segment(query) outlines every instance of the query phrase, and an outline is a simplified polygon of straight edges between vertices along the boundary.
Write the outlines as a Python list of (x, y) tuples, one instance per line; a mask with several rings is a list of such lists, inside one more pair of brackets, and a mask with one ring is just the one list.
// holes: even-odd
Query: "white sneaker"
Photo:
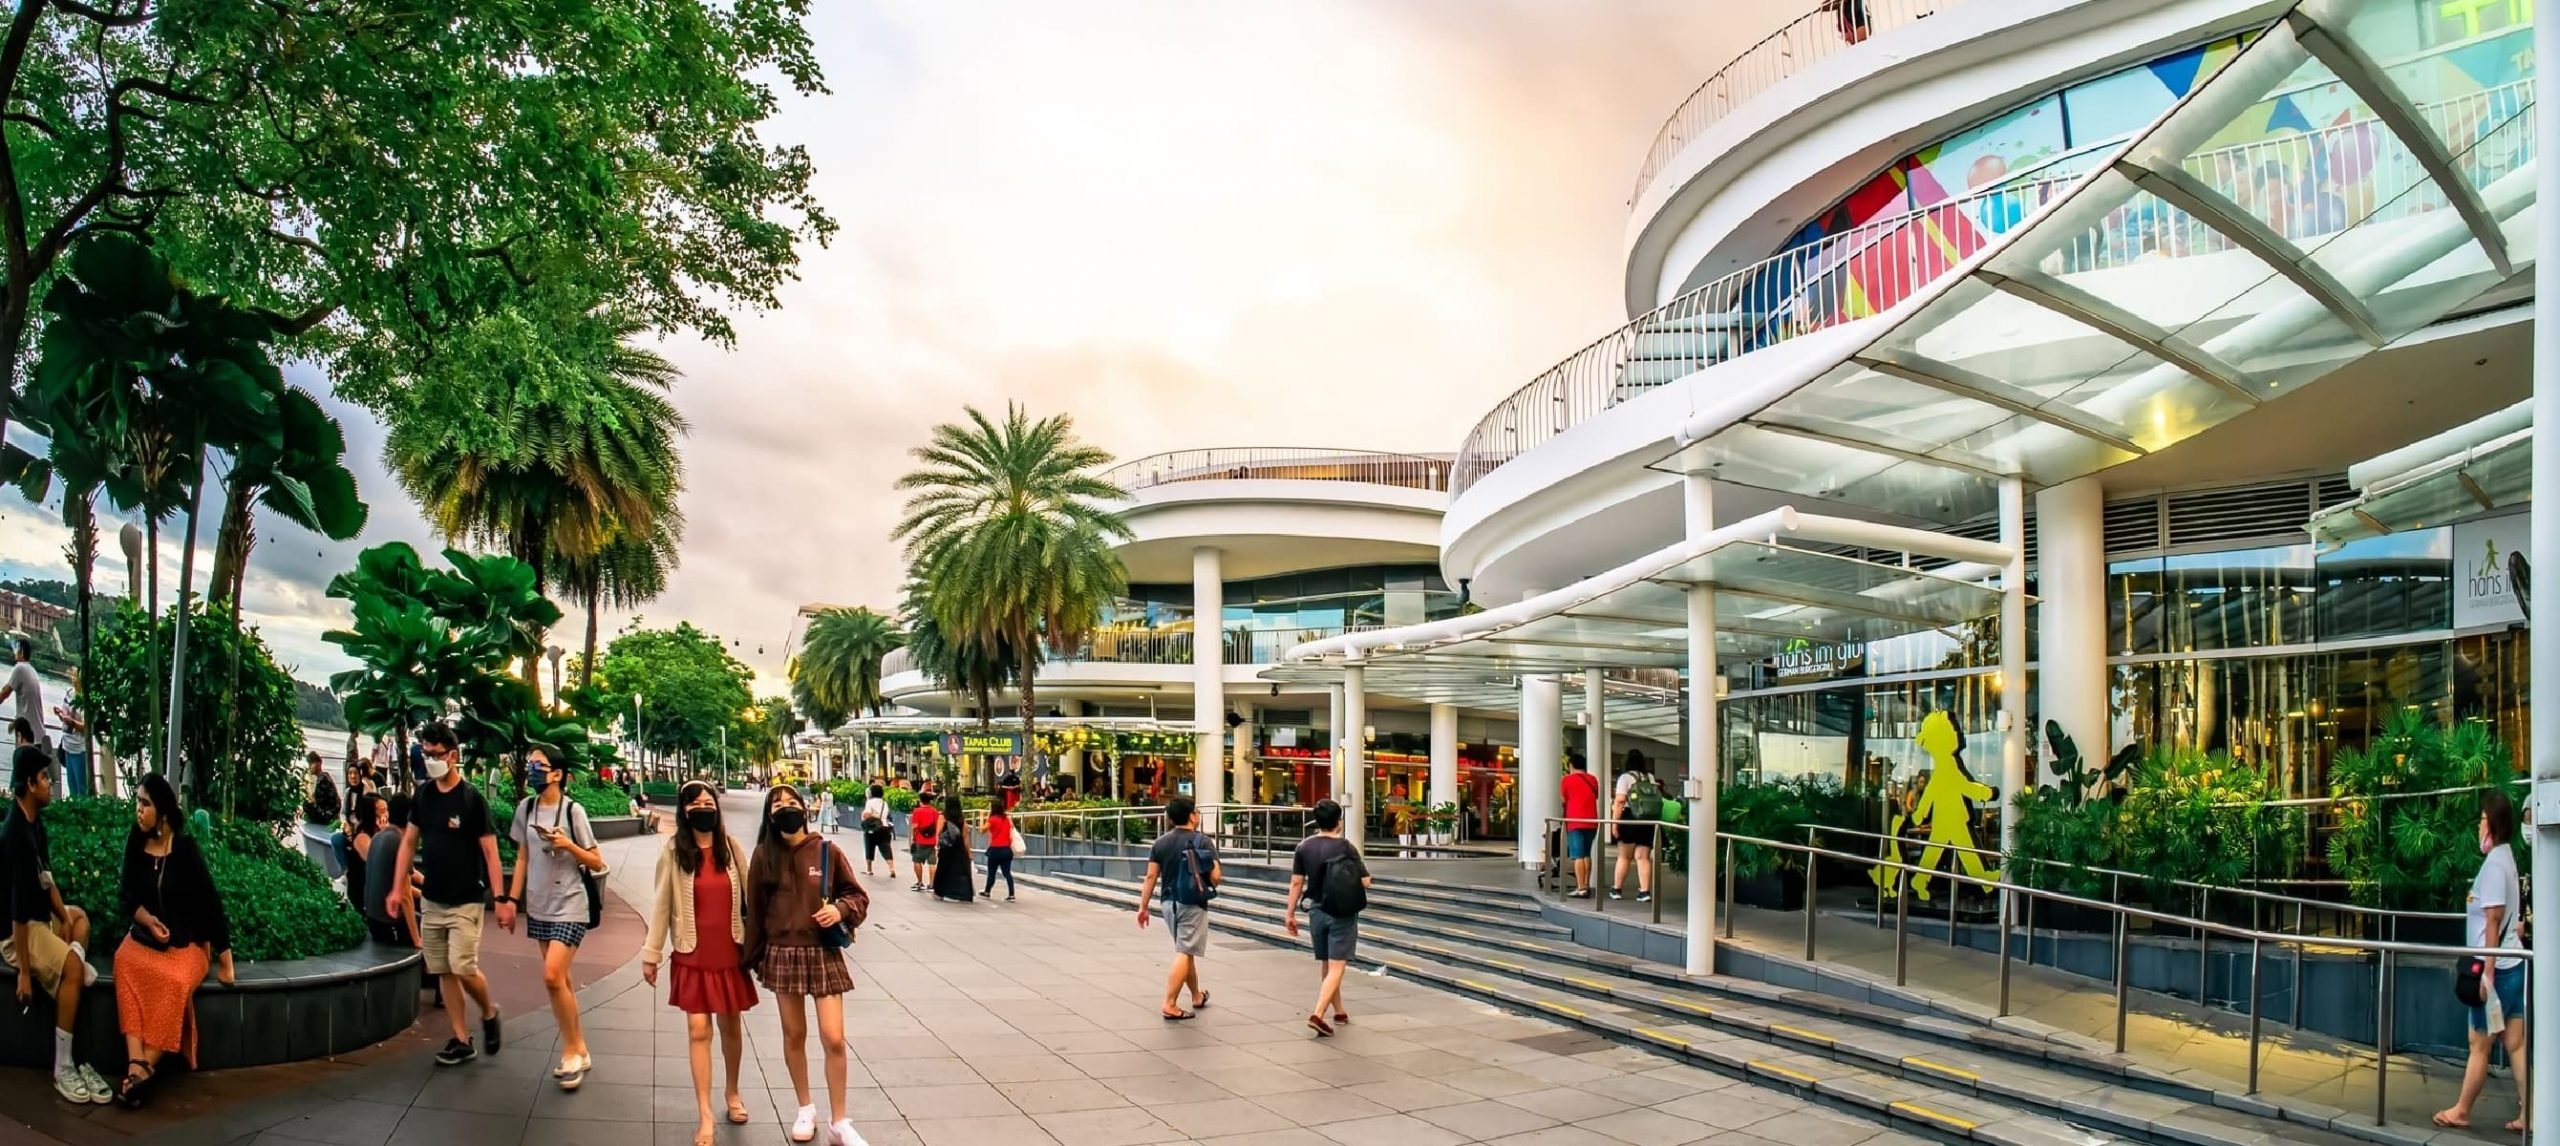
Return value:
[(92, 1067), (84, 1063), (75, 1068), (82, 1080), (94, 1096), (93, 1103), (104, 1104), (113, 1102), (114, 1090)]
[(833, 1146), (868, 1146), (864, 1138), (856, 1131), (849, 1118), (839, 1118), (831, 1124), (829, 1129), (833, 1142)]
[(817, 1119), (817, 1107), (813, 1104), (799, 1106), (789, 1132), (790, 1141), (797, 1143), (809, 1143), (815, 1138)]
[(54, 1085), (58, 1095), (68, 1101), (78, 1104), (89, 1104), (97, 1101), (97, 1096), (77, 1069), (67, 1069), (54, 1072)]

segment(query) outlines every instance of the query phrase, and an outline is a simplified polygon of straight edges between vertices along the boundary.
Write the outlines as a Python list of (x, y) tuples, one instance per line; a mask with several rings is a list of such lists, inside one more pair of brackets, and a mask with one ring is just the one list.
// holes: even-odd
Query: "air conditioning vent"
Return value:
[(2354, 499), (2358, 492), (2349, 483), (2344, 474), (2318, 478), (2315, 495), (2316, 509), (2323, 511)]
[(2161, 501), (2157, 496), (2107, 503), (2103, 510), (2104, 549), (2110, 554), (2155, 550), (2162, 546)]
[(1290, 726), (1313, 727), (1311, 710), (1303, 708), (1295, 709), (1261, 708), (1256, 714), (1256, 722), (1268, 726)]
[(2292, 481), (2216, 490), (2172, 494), (2167, 497), (2167, 544), (2172, 547), (2245, 540), (2298, 541), (2304, 536), (2303, 526), (2311, 513), (2313, 492), (2308, 482)]

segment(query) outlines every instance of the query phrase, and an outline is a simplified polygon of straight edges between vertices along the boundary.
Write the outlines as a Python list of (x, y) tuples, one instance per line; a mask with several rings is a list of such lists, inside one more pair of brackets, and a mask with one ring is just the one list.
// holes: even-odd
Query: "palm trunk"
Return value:
[(179, 791), (200, 794), (201, 777), (194, 775), (196, 769), (187, 767), (179, 752), (183, 727), (189, 614), (202, 485), (200, 475), (189, 500), (173, 643), (166, 753), (177, 777)]
[[(519, 557), (531, 568), (536, 592), (540, 593), (545, 585), (543, 560), (548, 543), (542, 526), (528, 516), (528, 521), (522, 522), (518, 531)], [(547, 639), (547, 630), (537, 628), (531, 632), (533, 651), (525, 657), (521, 672), (522, 678), (539, 703), (541, 696), (540, 658)]]
[(245, 566), (254, 538), (254, 505), (247, 484), (235, 468), (232, 481), (226, 484), (224, 506), (218, 527), (207, 598), (213, 605), (236, 600), (245, 580)]
[(1020, 714), (1022, 725), (1021, 757), (1027, 760), (1033, 751), (1036, 719), (1035, 676), (1040, 657), (1039, 646), (1032, 640), (1026, 637), (1018, 640), (1020, 685)]
[[(147, 591), (148, 644), (150, 651), (149, 694), (150, 704), (148, 720), (158, 720), (161, 712), (161, 662), (157, 626), (159, 617), (157, 579), (159, 553), (157, 543), (159, 518), (152, 516), (147, 527), (146, 581)], [(149, 764), (158, 740), (156, 725), (145, 729), (141, 751), (143, 772), (153, 771)], [(162, 760), (162, 770), (170, 766), (169, 761)]]
[[(85, 690), (93, 679), (91, 653), (94, 631), (90, 600), (96, 555), (97, 535), (94, 511), (94, 494), (65, 490), (64, 513), (72, 534), (70, 550), (75, 576), (75, 604), (79, 637), (78, 661), (80, 687)], [(87, 732), (94, 786), (97, 762), (103, 760), (97, 728), (92, 724)], [(74, 792), (75, 796), (88, 796), (91, 792)], [(74, 713), (86, 719), (86, 712)]]
[(591, 686), (597, 656), (601, 589), (601, 577), (587, 584), (585, 596), (586, 612), (581, 679), (582, 688)]

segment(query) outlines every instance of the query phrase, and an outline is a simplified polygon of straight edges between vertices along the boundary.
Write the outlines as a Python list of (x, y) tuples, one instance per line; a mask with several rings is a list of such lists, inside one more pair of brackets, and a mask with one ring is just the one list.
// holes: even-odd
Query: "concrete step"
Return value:
[[(1570, 930), (1537, 917), (1471, 910), (1445, 904), (1440, 900), (1398, 894), (1385, 888), (1374, 891), (1369, 912), (1383, 912), (1404, 923), (1471, 938), (1508, 934), (1524, 934), (1555, 940), (1558, 951), (1570, 946)], [(1276, 881), (1237, 878), (1231, 866), (1217, 901), (1221, 904), (1246, 899), (1276, 907), (1286, 903), (1287, 878)], [(1121, 887), (1134, 894), (1135, 884), (1129, 880), (1059, 873), (1054, 878), (1083, 880)]]
[[(1755, 1081), (1779, 1080), (1781, 1089), (1837, 1092), (1848, 1104), (1891, 1109), (1905, 1087), (1992, 1103), (1999, 1109), (2074, 1124), (2135, 1140), (2206, 1146), (2241, 1146), (2273, 1140), (2315, 1146), (2339, 1146), (2347, 1141), (2324, 1122), (2290, 1121), (2274, 1105), (2207, 1092), (2123, 1061), (1938, 1019), (1879, 1012), (1898, 1025), (1884, 1028), (1789, 1007), (1788, 992), (1759, 983), (1683, 976), (1675, 969), (1572, 946), (1466, 936), (1463, 945), (1363, 912), (1362, 942), (1387, 969), (1694, 1058), (1716, 1059), (1715, 1046), (1740, 1042), (1741, 1074)], [(1283, 906), (1273, 897), (1249, 894), (1221, 898), (1216, 925), (1260, 939), (1285, 943)], [(1135, 889), (1117, 881), (1078, 877), (1039, 877), (1042, 885), (1097, 900), (1124, 902)], [(1955, 1121), (1984, 1125), (1986, 1119), (1958, 1114)], [(1537, 959), (1532, 963), (1504, 957), (1516, 953)], [(1783, 1072), (1751, 1069), (1773, 1063)], [(1947, 1102), (1926, 1108), (1947, 1114)]]
[[(1543, 905), (1535, 892), (1525, 889), (1489, 889), (1454, 883), (1399, 877), (1372, 892), (1401, 900), (1449, 905), (1481, 912), (1495, 912), (1537, 919), (1543, 917)], [(1226, 863), (1230, 877), (1260, 883), (1275, 883), (1284, 887), (1291, 877), (1288, 862), (1268, 863), (1255, 860)]]

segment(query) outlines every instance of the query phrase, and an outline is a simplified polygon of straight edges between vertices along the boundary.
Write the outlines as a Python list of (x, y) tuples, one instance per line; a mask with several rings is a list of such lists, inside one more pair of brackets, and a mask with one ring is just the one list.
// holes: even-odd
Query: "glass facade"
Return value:
[[(1444, 584), (1436, 567), (1423, 565), (1345, 567), (1225, 582), (1222, 622), (1230, 663), (1272, 663), (1292, 645), (1350, 631), (1409, 625), (1456, 615), (1460, 609), (1459, 595)], [(1193, 631), (1193, 586), (1186, 584), (1134, 584), (1105, 618), (1105, 628), (1116, 633)]]

